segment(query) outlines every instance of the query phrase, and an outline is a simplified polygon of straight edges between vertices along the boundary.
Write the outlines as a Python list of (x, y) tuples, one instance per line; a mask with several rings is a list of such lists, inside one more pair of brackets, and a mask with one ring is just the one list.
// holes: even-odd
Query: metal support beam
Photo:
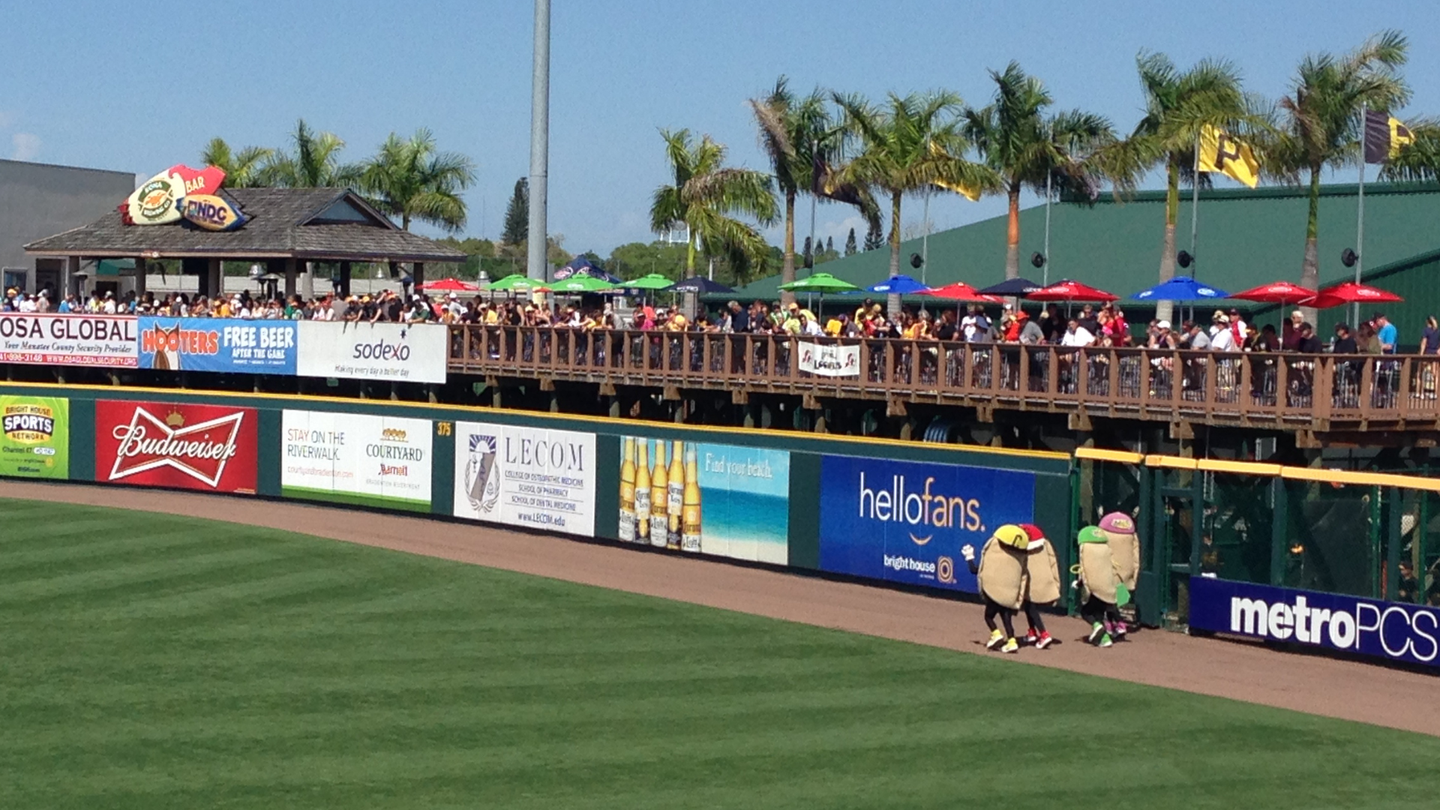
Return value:
[(546, 257), (548, 226), (547, 217), (549, 81), (550, 61), (550, 0), (534, 0), (534, 45), (532, 83), (532, 115), (528, 213), (527, 274), (529, 278), (544, 280), (547, 274), (548, 263)]

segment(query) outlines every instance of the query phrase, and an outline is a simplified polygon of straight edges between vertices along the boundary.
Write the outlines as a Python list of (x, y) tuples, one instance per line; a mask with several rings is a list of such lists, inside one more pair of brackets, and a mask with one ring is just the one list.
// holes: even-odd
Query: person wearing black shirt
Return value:
[(1342, 323), (1335, 326), (1335, 338), (1333, 350), (1335, 354), (1349, 355), (1358, 353), (1357, 345), (1351, 330), (1347, 324)]
[(1309, 354), (1319, 354), (1322, 350), (1322, 345), (1319, 339), (1314, 335), (1314, 327), (1307, 322), (1302, 324), (1300, 330), (1301, 338), (1298, 351)]

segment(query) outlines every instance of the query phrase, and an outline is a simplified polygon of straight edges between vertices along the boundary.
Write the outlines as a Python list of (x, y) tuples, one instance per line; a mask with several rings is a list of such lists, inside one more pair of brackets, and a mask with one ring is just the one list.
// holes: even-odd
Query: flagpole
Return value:
[(1053, 171), (1047, 171), (1046, 196), (1044, 244), (1043, 249), (1043, 267), (1042, 286), (1049, 286), (1048, 279), (1050, 264), (1050, 236), (1051, 214), (1052, 180)]
[[(1360, 121), (1361, 136), (1357, 206), (1357, 233), (1355, 275), (1354, 281), (1357, 285), (1362, 282), (1364, 246), (1364, 192), (1366, 169), (1365, 149), (1368, 139), (1368, 133), (1366, 124), (1367, 104), (1362, 102)], [(1352, 307), (1351, 329), (1358, 328), (1359, 316), (1359, 304), (1357, 300)]]

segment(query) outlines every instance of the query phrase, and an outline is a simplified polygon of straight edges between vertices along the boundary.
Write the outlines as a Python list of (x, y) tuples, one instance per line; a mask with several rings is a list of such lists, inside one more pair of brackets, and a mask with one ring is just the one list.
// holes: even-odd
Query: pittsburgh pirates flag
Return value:
[(1260, 165), (1249, 145), (1218, 128), (1207, 125), (1201, 129), (1198, 170), (1202, 172), (1219, 172), (1254, 189), (1258, 182)]
[(1372, 164), (1382, 164), (1396, 157), (1404, 147), (1414, 142), (1414, 137), (1410, 129), (1397, 119), (1382, 112), (1366, 111), (1364, 131), (1364, 162)]

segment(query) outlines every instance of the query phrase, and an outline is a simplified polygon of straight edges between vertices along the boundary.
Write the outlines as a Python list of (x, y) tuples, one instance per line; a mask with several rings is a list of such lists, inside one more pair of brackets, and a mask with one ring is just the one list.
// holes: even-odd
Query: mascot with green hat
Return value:
[(1105, 626), (1120, 620), (1117, 606), (1127, 604), (1129, 600), (1129, 591), (1117, 572), (1107, 536), (1098, 526), (1088, 526), (1081, 530), (1078, 537), (1079, 552), (1078, 577), (1075, 585), (1081, 588), (1082, 605), (1081, 617), (1093, 626), (1087, 640), (1098, 647), (1111, 647), (1114, 641)]
[[(1030, 539), (1025, 530), (1016, 525), (1008, 524), (998, 527), (983, 547), (977, 565), (974, 547), (968, 544), (960, 549), (972, 574), (976, 575), (985, 607), (984, 619), (991, 632), (986, 648), (992, 650), (999, 648), (1004, 653), (1017, 653), (1020, 645), (1014, 633), (1013, 620), (1023, 603), (1027, 584), (1026, 563)], [(1003, 624), (1003, 633), (996, 623), (997, 615)]]
[(1029, 626), (1025, 642), (1039, 649), (1046, 649), (1054, 640), (1045, 628), (1039, 606), (1056, 604), (1061, 596), (1061, 582), (1055, 550), (1040, 528), (1033, 524), (1020, 524), (1028, 536), (1025, 585), (1022, 608)]
[[(1140, 545), (1135, 523), (1130, 516), (1120, 512), (1113, 512), (1103, 516), (1098, 525), (1106, 537), (1112, 556), (1117, 575), (1125, 587), (1131, 593), (1133, 610), (1133, 596), (1137, 589), (1139, 571), (1141, 566)], [(1123, 638), (1129, 631), (1123, 616), (1106, 628), (1117, 638)]]

